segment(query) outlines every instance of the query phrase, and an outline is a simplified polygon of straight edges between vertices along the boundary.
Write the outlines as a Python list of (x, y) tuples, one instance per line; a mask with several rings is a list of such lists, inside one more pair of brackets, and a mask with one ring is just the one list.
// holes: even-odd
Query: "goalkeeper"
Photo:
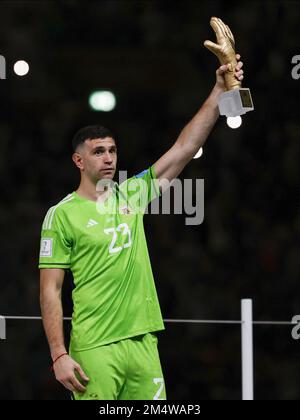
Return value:
[[(217, 103), (219, 96), (226, 89), (224, 76), (230, 72), (237, 81), (243, 80), (242, 62), (235, 62), (241, 58), (234, 53), (234, 67), (231, 63), (221, 65), (216, 72), (216, 82), (209, 96), (195, 116), (184, 128), (176, 141), (166, 153), (150, 167), (119, 185), (115, 183), (111, 184), (117, 168), (117, 143), (114, 134), (102, 126), (88, 126), (76, 133), (73, 139), (73, 160), (80, 173), (80, 185), (56, 205), (50, 208), (45, 217), (42, 229), (39, 267), (40, 271), (40, 299), (43, 322), (49, 344), (56, 379), (74, 394), (75, 399), (122, 400), (154, 400), (166, 399), (165, 384), (158, 351), (156, 333), (164, 328), (149, 257), (143, 224), (144, 211), (148, 203), (160, 194), (163, 179), (170, 181), (176, 178), (205, 142), (219, 115)], [(71, 270), (74, 278), (72, 330), (69, 351), (65, 348), (61, 291), (66, 270)], [(216, 26), (218, 44), (209, 43), (208, 47), (216, 53), (226, 54), (234, 52), (232, 42), (221, 23), (217, 21)], [(107, 183), (109, 188), (98, 190), (99, 181)]]

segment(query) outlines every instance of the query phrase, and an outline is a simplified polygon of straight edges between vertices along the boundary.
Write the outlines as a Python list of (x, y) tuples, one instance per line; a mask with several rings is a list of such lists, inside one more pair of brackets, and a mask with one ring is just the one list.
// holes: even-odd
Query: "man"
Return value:
[[(114, 177), (117, 164), (117, 147), (114, 135), (109, 130), (99, 126), (85, 127), (76, 134), (73, 140), (73, 161), (80, 171), (81, 179), (79, 187), (48, 211), (43, 224), (40, 257), (41, 308), (44, 325), (50, 348), (55, 376), (67, 389), (73, 392), (75, 399), (166, 399), (164, 381), (158, 353), (156, 332), (164, 329), (150, 263), (143, 226), (143, 216), (145, 208), (152, 199), (159, 195), (163, 180), (173, 181), (204, 144), (219, 115), (217, 104), (219, 96), (225, 89), (224, 74), (230, 67), (223, 64), (216, 72), (216, 83), (210, 95), (196, 115), (184, 128), (173, 146), (151, 167), (119, 185), (115, 183), (109, 189), (109, 183)], [(71, 269), (74, 278), (72, 330), (69, 354), (66, 349), (63, 334), (61, 291), (66, 269)], [(243, 79), (242, 62), (238, 62), (234, 72), (238, 81)], [(99, 188), (99, 181), (107, 183), (107, 188)]]

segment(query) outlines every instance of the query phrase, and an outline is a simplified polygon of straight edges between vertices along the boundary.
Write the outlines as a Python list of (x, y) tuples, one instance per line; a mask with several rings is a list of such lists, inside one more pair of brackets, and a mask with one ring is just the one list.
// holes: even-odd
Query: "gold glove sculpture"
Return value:
[(241, 82), (235, 78), (234, 72), (237, 64), (235, 48), (235, 42), (234, 37), (229, 27), (220, 19), (216, 17), (212, 17), (210, 23), (216, 35), (217, 43), (206, 40), (203, 45), (216, 55), (219, 59), (221, 65), (227, 64), (229, 65), (228, 69), (225, 73), (225, 84), (228, 91), (221, 94), (219, 104), (220, 114), (229, 117), (241, 115), (254, 109), (251, 96), (250, 90), (246, 88), (241, 88)]

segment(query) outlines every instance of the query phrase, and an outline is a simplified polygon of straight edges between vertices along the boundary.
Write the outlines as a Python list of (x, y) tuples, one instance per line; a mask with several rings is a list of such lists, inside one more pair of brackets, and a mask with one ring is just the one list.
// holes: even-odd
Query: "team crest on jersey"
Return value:
[(122, 206), (124, 207), (120, 207), (119, 210), (120, 214), (128, 215), (134, 213), (126, 206)]

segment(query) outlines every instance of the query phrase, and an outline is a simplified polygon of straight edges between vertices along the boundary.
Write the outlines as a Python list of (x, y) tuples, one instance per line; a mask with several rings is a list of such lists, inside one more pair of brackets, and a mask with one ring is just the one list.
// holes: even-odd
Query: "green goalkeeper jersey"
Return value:
[(74, 191), (56, 205), (50, 208), (46, 215), (42, 228), (39, 268), (56, 268), (71, 269), (74, 278), (72, 328), (71, 345), (74, 352), (89, 349), (145, 333), (164, 329), (160, 308), (152, 272), (143, 225), (143, 217), (148, 203), (160, 194), (153, 166), (139, 174), (119, 184), (115, 183), (105, 202), (97, 202), (83, 198)]

